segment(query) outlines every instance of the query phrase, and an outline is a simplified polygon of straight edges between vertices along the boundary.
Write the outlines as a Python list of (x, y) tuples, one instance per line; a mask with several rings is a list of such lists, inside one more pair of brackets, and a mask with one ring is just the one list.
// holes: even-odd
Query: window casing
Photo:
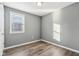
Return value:
[(23, 14), (18, 13), (11, 11), (10, 12), (10, 33), (24, 33), (24, 24), (25, 26), (24, 21), (25, 21), (24, 16)]

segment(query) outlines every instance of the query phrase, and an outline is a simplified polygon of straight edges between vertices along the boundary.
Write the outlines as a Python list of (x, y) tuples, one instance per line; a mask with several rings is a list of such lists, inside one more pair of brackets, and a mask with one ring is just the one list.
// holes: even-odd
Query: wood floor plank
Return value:
[(18, 47), (5, 50), (3, 56), (79, 56), (79, 54), (68, 50), (60, 47), (58, 47), (54, 45), (41, 41), (40, 41), (38, 42), (37, 42), (25, 45)]

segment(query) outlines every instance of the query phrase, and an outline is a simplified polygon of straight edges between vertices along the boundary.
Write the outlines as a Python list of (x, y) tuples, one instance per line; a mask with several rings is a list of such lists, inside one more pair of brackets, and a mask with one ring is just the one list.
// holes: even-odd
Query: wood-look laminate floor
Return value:
[(58, 47), (54, 45), (52, 45), (48, 43), (40, 41), (38, 42), (33, 43), (26, 45), (24, 45), (19, 47), (8, 49), (4, 51), (3, 56), (78, 56), (79, 54), (68, 50), (63, 48)]

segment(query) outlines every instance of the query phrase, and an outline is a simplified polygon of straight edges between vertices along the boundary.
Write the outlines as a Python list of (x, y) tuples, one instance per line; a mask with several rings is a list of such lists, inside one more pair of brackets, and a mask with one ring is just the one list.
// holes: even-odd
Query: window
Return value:
[(23, 33), (24, 31), (24, 15), (14, 12), (11, 11), (10, 14), (10, 33)]
[(60, 41), (60, 25), (55, 23), (53, 25), (53, 38), (58, 41)]

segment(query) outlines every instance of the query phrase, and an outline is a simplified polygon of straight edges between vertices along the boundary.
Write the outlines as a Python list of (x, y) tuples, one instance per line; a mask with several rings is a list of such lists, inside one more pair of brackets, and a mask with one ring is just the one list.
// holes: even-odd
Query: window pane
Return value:
[(53, 31), (60, 33), (60, 25), (58, 24), (53, 24), (53, 28), (54, 30)]
[(56, 32), (53, 32), (53, 39), (57, 39), (55, 40), (60, 41), (60, 34)]
[(12, 31), (22, 31), (22, 24), (20, 23), (13, 23), (12, 26)]

